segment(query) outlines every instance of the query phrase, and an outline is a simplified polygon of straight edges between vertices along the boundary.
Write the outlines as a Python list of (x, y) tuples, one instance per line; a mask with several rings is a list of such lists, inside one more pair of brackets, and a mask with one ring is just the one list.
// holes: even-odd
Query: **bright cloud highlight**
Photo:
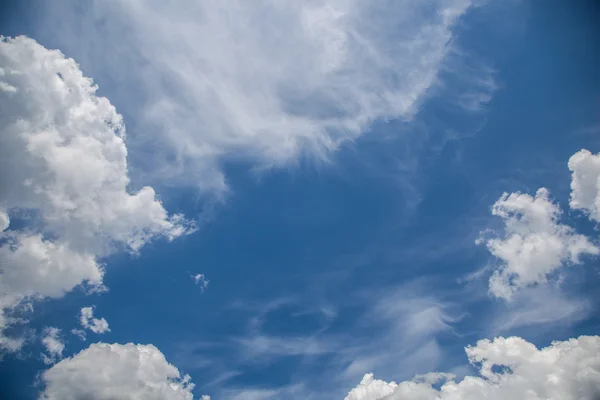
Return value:
[(168, 363), (163, 354), (153, 345), (116, 344), (96, 343), (72, 357), (64, 359), (53, 366), (42, 374), (41, 378), (45, 388), (40, 398), (46, 400), (75, 400), (79, 399), (98, 400), (112, 399), (127, 400), (141, 399), (154, 400), (193, 400), (192, 390), (194, 387), (188, 375), (182, 376), (176, 367)]
[[(600, 394), (600, 336), (582, 336), (568, 341), (558, 341), (545, 348), (537, 349), (534, 345), (519, 337), (497, 338), (492, 341), (485, 339), (465, 349), (470, 362), (479, 370), (479, 376), (468, 376), (459, 382), (452, 381), (452, 376), (441, 374), (429, 374), (410, 381), (388, 383), (373, 378), (372, 374), (366, 375), (360, 384), (349, 393), (345, 400), (472, 400), (487, 399), (491, 400), (522, 399), (540, 400), (545, 399), (578, 400), (596, 400)], [(439, 389), (434, 388), (432, 382), (448, 379)]]

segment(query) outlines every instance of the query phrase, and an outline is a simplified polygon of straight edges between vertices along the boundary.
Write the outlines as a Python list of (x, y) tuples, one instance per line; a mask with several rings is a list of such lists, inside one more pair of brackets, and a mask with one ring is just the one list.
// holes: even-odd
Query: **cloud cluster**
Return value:
[(82, 327), (91, 331), (97, 334), (101, 334), (110, 331), (109, 325), (106, 319), (102, 318), (98, 319), (93, 317), (94, 307), (83, 307), (80, 312), (80, 323)]
[[(416, 2), (396, 1), (373, 2), (368, 0), (282, 1), (259, 0), (250, 4), (243, 0), (178, 2), (171, 0), (94, 2), (91, 7), (80, 7), (79, 2), (72, 0), (48, 8), (44, 14), (49, 29), (63, 48), (82, 62), (88, 72), (116, 83), (111, 89), (111, 99), (124, 107), (144, 132), (136, 144), (153, 150), (155, 160), (143, 166), (165, 176), (184, 175), (207, 190), (224, 191), (227, 186), (219, 163), (232, 160), (248, 160), (262, 167), (288, 164), (302, 155), (325, 160), (330, 151), (362, 134), (375, 119), (412, 118), (430, 87), (435, 84), (441, 66), (452, 48), (453, 26), (472, 4), (470, 0), (428, 0)], [(156, 31), (169, 33), (157, 37)]]
[(42, 374), (41, 379), (46, 386), (40, 398), (46, 400), (76, 400), (80, 399), (97, 400), (111, 399), (126, 400), (142, 399), (151, 400), (193, 400), (192, 390), (194, 387), (188, 375), (182, 376), (176, 367), (168, 363), (163, 354), (153, 345), (116, 344), (96, 343), (72, 357), (63, 359)]
[[(0, 332), (11, 322), (7, 314), (26, 298), (59, 297), (82, 283), (96, 289), (102, 288), (103, 268), (99, 260), (117, 249), (138, 252), (144, 244), (156, 237), (172, 239), (190, 231), (193, 227), (180, 215), (168, 215), (151, 186), (132, 191), (129, 187), (124, 125), (121, 117), (106, 98), (96, 96), (97, 87), (83, 75), (76, 63), (58, 51), (48, 50), (27, 37), (2, 38), (0, 42), (0, 169), (3, 173), (0, 182), (0, 260), (2, 267), (0, 286)], [(4, 339), (0, 344), (7, 348), (17, 348)]]
[(581, 256), (586, 254), (595, 255), (600, 254), (600, 249), (583, 235), (576, 233), (571, 227), (558, 223), (561, 213), (560, 208), (550, 200), (548, 189), (540, 188), (534, 197), (520, 193), (504, 194), (492, 207), (493, 215), (501, 217), (504, 223), (504, 237), (486, 240), (487, 247), (492, 254), (501, 261), (500, 269), (494, 272), (490, 280), (489, 290), (492, 295), (509, 300), (515, 292), (521, 288), (545, 282), (549, 274), (568, 264), (579, 264)]
[[(497, 338), (492, 341), (486, 339), (466, 348), (469, 361), (478, 368), (479, 376), (468, 376), (456, 383), (450, 376), (443, 374), (426, 375), (411, 381), (404, 381), (399, 383), (377, 380), (370, 374), (366, 375), (360, 384), (349, 393), (345, 400), (477, 400), (485, 398), (490, 400), (521, 399), (541, 400), (546, 399), (577, 400), (596, 400), (600, 395), (600, 336), (582, 336), (568, 341), (558, 341), (543, 349), (537, 349), (534, 345), (519, 337)], [(431, 384), (440, 378), (446, 382), (438, 389)]]

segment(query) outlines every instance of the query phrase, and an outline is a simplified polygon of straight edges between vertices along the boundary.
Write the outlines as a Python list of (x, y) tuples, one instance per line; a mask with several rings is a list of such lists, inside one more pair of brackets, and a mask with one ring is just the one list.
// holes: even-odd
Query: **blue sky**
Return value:
[[(77, 286), (58, 295), (26, 295), (17, 304), (32, 302), (31, 309), (10, 312), (28, 322), (9, 324), (4, 333), (26, 339), (18, 350), (6, 351), (0, 364), (0, 386), (5, 399), (68, 398), (52, 385), (76, 385), (57, 373), (93, 343), (154, 345), (181, 373), (191, 375), (193, 399), (209, 394), (212, 399), (343, 398), (369, 372), (380, 380), (400, 382), (433, 371), (478, 376), (478, 369), (466, 358), (464, 348), (486, 338), (518, 336), (540, 348), (583, 335), (597, 335), (600, 327), (597, 209), (573, 204), (572, 172), (566, 163), (580, 149), (600, 153), (600, 54), (594, 49), (599, 32), (595, 2), (531, 1), (455, 3), (456, 20), (443, 24), (429, 14), (447, 6), (433, 0), (418, 10), (392, 2), (369, 7), (351, 26), (369, 40), (377, 57), (350, 49), (339, 74), (328, 69), (339, 50), (326, 25), (319, 39), (279, 40), (276, 31), (286, 27), (289, 3), (256, 5), (256, 13), (245, 10), (228, 13), (241, 2), (208, 3), (191, 19), (169, 2), (151, 2), (142, 16), (137, 2), (100, 3), (67, 1), (37, 7), (28, 1), (8, 3), (1, 17), (2, 36), (26, 35), (47, 49), (59, 49), (78, 63), (83, 75), (90, 77), (125, 120), (130, 194), (149, 184), (170, 216), (179, 212), (198, 229), (180, 235), (156, 230), (139, 250), (122, 246), (93, 254), (104, 269), (102, 293), (91, 293)], [(557, 266), (547, 269), (545, 260), (519, 259), (512, 264), (491, 250), (493, 239), (510, 237), (511, 216), (492, 215), (492, 207), (506, 193), (534, 194), (541, 187), (548, 188), (552, 202), (563, 211), (555, 223), (573, 228), (552, 230), (561, 241), (587, 240), (588, 250), (575, 250), (578, 259), (561, 256)], [(523, 277), (535, 267), (546, 271), (529, 283), (511, 284), (512, 298), (496, 297), (488, 285), (491, 275), (508, 265)], [(79, 310), (88, 307), (111, 328), (101, 335), (81, 326)], [(9, 195), (0, 204), (10, 218), (9, 233), (36, 223), (20, 217)], [(64, 349), (54, 354), (42, 341), (48, 327), (58, 327)], [(307, 57), (320, 66), (318, 72), (286, 71)], [(209, 282), (204, 291), (192, 277), (202, 273)], [(393, 399), (374, 391), (357, 399)], [(42, 231), (59, 242), (64, 230)], [(273, 98), (285, 105), (275, 114), (270, 107)], [(86, 331), (85, 342), (70, 332), (73, 328)], [(430, 46), (408, 40), (423, 34)], [(213, 32), (217, 46), (199, 37)], [(206, 89), (226, 92), (216, 101)], [(219, 53), (199, 58), (195, 50)], [(331, 7), (344, 7), (353, 2), (332, 2)], [(56, 357), (46, 365), (40, 353)], [(230, 62), (248, 66), (230, 71)], [(153, 24), (158, 37), (147, 39)]]

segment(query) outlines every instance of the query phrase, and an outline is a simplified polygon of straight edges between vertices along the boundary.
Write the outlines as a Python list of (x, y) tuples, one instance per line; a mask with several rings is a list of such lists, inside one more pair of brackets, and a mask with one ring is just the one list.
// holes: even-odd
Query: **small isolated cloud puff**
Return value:
[(81, 309), (80, 314), (80, 323), (84, 328), (88, 329), (97, 334), (101, 334), (110, 331), (109, 325), (105, 318), (98, 319), (93, 317), (94, 307), (85, 307)]
[[(264, 167), (294, 162), (302, 153), (323, 160), (343, 142), (357, 138), (377, 119), (411, 119), (427, 91), (436, 81), (439, 69), (451, 49), (452, 27), (471, 5), (471, 0), (384, 1), (355, 0), (298, 1), (190, 0), (185, 2), (157, 0), (138, 2), (121, 0), (110, 2), (96, 2), (93, 7), (80, 8), (77, 0), (48, 8), (45, 18), (66, 50), (84, 58), (85, 68), (118, 80), (114, 93), (144, 129), (143, 147), (151, 145), (159, 152), (158, 173), (173, 175), (184, 173), (205, 189), (219, 192), (227, 188), (219, 163), (228, 160), (250, 160)], [(156, 31), (168, 33), (157, 37)], [(84, 19), (86, 24), (72, 23)]]
[[(4, 272), (0, 275), (0, 333), (10, 321), (4, 314), (26, 298), (59, 297), (84, 282), (95, 288), (102, 287), (103, 269), (98, 260), (120, 248), (135, 252), (154, 237), (174, 238), (189, 232), (192, 228), (181, 215), (168, 215), (150, 186), (130, 194), (124, 137), (125, 131), (122, 118), (106, 98), (96, 96), (97, 87), (82, 74), (74, 60), (66, 58), (58, 51), (48, 50), (27, 37), (8, 38), (0, 37), (0, 82), (4, 83), (0, 92), (0, 168), (2, 175), (0, 182), (0, 263)], [(21, 216), (24, 210), (28, 211), (25, 228), (11, 229), (11, 215)]]
[(176, 367), (168, 363), (163, 354), (153, 345), (116, 344), (96, 343), (70, 358), (63, 359), (42, 374), (41, 379), (46, 386), (40, 398), (46, 400), (102, 400), (106, 399), (123, 400), (143, 399), (148, 400), (193, 400), (192, 390), (195, 386), (191, 383), (189, 375), (182, 376)]
[(191, 276), (194, 281), (194, 283), (200, 286), (200, 290), (203, 292), (206, 290), (210, 282), (210, 281), (206, 279), (204, 274), (199, 273)]
[(572, 173), (570, 207), (573, 209), (581, 210), (588, 214), (590, 219), (600, 223), (600, 154), (593, 155), (589, 150), (582, 149), (570, 158), (568, 164), (569, 169)]
[[(471, 363), (478, 368), (479, 376), (468, 376), (458, 383), (453, 380), (451, 375), (443, 374), (429, 374), (411, 381), (396, 383), (373, 379), (372, 374), (367, 374), (359, 385), (346, 396), (345, 400), (487, 400), (524, 399), (537, 400), (550, 399), (573, 400), (597, 400), (600, 395), (600, 336), (583, 336), (568, 341), (558, 341), (543, 349), (538, 349), (532, 344), (519, 337), (497, 338), (493, 340), (481, 340), (473, 347), (467, 347), (466, 352)], [(438, 390), (431, 385), (437, 380), (446, 381)]]
[(501, 261), (500, 269), (494, 272), (489, 282), (490, 293), (497, 297), (508, 299), (520, 288), (534, 285), (546, 282), (548, 275), (566, 264), (579, 264), (581, 254), (599, 255), (600, 250), (583, 235), (575, 233), (572, 228), (558, 223), (561, 212), (558, 206), (549, 199), (548, 189), (540, 188), (534, 197), (520, 193), (504, 194), (492, 207), (493, 215), (501, 217), (504, 222), (504, 237), (486, 240), (480, 239), (479, 242), (484, 242), (491, 253)]
[(71, 331), (71, 333), (79, 338), (80, 340), (85, 341), (87, 337), (85, 330), (81, 329), (73, 328)]
[(61, 330), (55, 327), (49, 327), (44, 330), (45, 335), (42, 339), (42, 343), (47, 350), (48, 354), (42, 354), (42, 359), (45, 364), (51, 364), (62, 358), (62, 354), (64, 350), (65, 346), (64, 342), (61, 340), (60, 335)]

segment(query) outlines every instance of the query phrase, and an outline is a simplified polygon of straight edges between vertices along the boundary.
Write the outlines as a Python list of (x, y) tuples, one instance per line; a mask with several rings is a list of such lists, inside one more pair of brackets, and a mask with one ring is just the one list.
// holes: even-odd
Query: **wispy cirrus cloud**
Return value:
[(82, 63), (84, 69), (103, 81), (112, 82), (111, 97), (135, 121), (137, 133), (129, 137), (130, 145), (144, 150), (136, 160), (155, 175), (183, 178), (202, 188), (220, 193), (228, 188), (221, 164), (230, 161), (249, 161), (259, 168), (287, 165), (304, 156), (325, 161), (331, 151), (363, 134), (374, 120), (412, 119), (430, 89), (438, 81), (438, 73), (453, 45), (453, 28), (472, 3), (468, 0), (428, 0), (423, 2), (393, 1), (336, 0), (299, 2), (290, 0), (247, 2), (237, 0), (221, 1), (119, 1), (109, 2), (94, 1), (82, 7), (79, 2), (69, 1), (48, 7), (42, 18), (57, 43)]
[[(199, 357), (210, 360), (203, 369), (208, 374), (222, 375), (229, 370), (236, 370), (236, 375), (230, 375), (209, 388), (216, 397), (232, 397), (242, 399), (260, 399), (279, 398), (286, 395), (296, 398), (328, 398), (341, 397), (366, 373), (373, 369), (386, 376), (396, 375), (410, 377), (415, 373), (437, 368), (445, 357), (446, 351), (438, 340), (447, 335), (455, 336), (454, 327), (463, 317), (454, 304), (427, 294), (427, 280), (420, 280), (400, 286), (353, 296), (351, 303), (362, 301), (364, 308), (348, 322), (352, 325), (343, 330), (336, 329), (338, 314), (324, 313), (320, 307), (304, 306), (302, 302), (288, 298), (270, 302), (249, 319), (247, 335), (233, 337), (222, 342), (198, 349)], [(293, 360), (295, 370), (290, 372), (290, 385), (273, 386), (266, 382), (259, 382), (251, 386), (237, 384), (247, 371), (257, 371), (282, 362), (285, 366), (286, 360)], [(277, 333), (269, 330), (270, 313), (276, 313), (281, 319), (281, 312), (288, 310), (293, 315), (311, 316), (320, 323), (296, 333)], [(315, 376), (312, 365), (319, 364), (322, 374)], [(219, 357), (205, 355), (218, 349)], [(185, 360), (178, 360), (178, 364), (186, 365)]]

